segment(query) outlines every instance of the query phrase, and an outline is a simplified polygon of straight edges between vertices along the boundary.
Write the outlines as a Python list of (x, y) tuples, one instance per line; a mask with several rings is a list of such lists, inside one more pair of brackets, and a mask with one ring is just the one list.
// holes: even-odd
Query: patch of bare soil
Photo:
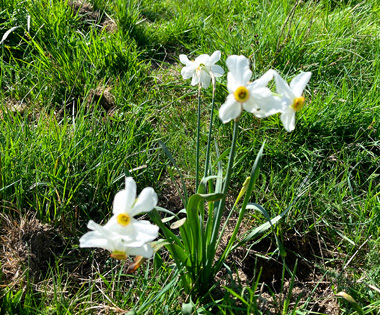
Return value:
[[(175, 183), (173, 183), (168, 173), (164, 179), (163, 178), (162, 184), (162, 188), (160, 189), (160, 193), (159, 206), (160, 206), (173, 212), (176, 213), (182, 209), (183, 209), (183, 205), (180, 193), (183, 193), (182, 185), (181, 181), (179, 177), (175, 179)], [(180, 192), (176, 188), (180, 189)]]
[[(18, 219), (14, 219), (10, 215), (0, 214), (0, 240), (1, 244), (0, 257), (1, 269), (0, 288), (6, 288), (10, 290), (31, 289), (37, 294), (42, 293), (46, 303), (50, 300), (54, 303), (57, 293), (66, 298), (75, 295), (77, 289), (81, 288), (84, 284), (93, 285), (101, 292), (108, 290), (107, 283), (97, 275), (102, 274), (106, 278), (112, 277), (113, 274), (123, 269), (123, 275), (127, 274), (131, 261), (122, 262), (111, 259), (107, 251), (99, 249), (84, 250), (69, 244), (62, 235), (62, 231), (48, 224), (43, 224), (32, 214), (25, 215)], [(120, 310), (107, 304), (101, 305), (97, 300), (88, 306), (91, 310), (96, 309), (97, 314), (106, 313), (125, 313), (125, 310)], [(133, 284), (134, 278), (122, 276), (117, 279), (127, 288)], [(59, 276), (61, 285), (57, 286), (57, 282), (50, 276), (58, 271), (54, 267), (59, 265)]]
[(4, 119), (4, 114), (11, 113), (13, 113), (12, 114), (7, 116), (12, 117), (13, 114), (17, 114), (18, 114), (22, 116), (28, 115), (29, 116), (31, 114), (29, 108), (31, 107), (25, 103), (25, 102), (20, 101), (16, 101), (15, 99), (6, 99), (4, 102), (4, 106), (0, 107), (0, 119)]
[(88, 106), (91, 104), (99, 104), (108, 113), (114, 109), (115, 105), (115, 98), (113, 94), (111, 92), (111, 87), (104, 87), (100, 86), (95, 89), (90, 90), (88, 101)]
[(93, 25), (99, 25), (103, 29), (110, 33), (116, 32), (117, 26), (115, 22), (106, 15), (100, 12), (95, 10), (91, 4), (81, 0), (75, 0), (73, 1), (69, 1), (68, 4), (72, 9), (74, 14), (78, 16), (83, 24), (84, 28), (89, 28)]
[(8, 285), (19, 287), (28, 279), (34, 282), (37, 282), (45, 277), (50, 265), (54, 265), (55, 257), (61, 254), (65, 246), (64, 240), (52, 225), (42, 223), (32, 215), (23, 216), (20, 220), (15, 220), (10, 216), (3, 214), (0, 216), (1, 226), (1, 232), (0, 237), (1, 243), (0, 262), (3, 276), (1, 280), (1, 286)]

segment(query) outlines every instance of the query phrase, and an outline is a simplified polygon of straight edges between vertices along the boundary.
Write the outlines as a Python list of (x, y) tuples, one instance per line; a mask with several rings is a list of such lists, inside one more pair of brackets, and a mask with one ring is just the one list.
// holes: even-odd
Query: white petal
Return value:
[(197, 73), (195, 72), (197, 71), (194, 71), (192, 77), (191, 85), (193, 86), (197, 85), (200, 81), (199, 82), (199, 77)]
[(207, 89), (210, 84), (211, 80), (211, 77), (210, 76), (206, 71), (202, 70), (200, 76), (200, 83), (201, 83), (203, 88), (206, 89)]
[(214, 75), (216, 77), (221, 77), (224, 73), (224, 71), (222, 67), (218, 65), (212, 65), (211, 67), (211, 71)]
[(295, 111), (290, 108), (289, 108), (281, 114), (280, 118), (286, 131), (290, 132), (294, 130), (295, 128)]
[(143, 189), (143, 190), (137, 199), (137, 200), (130, 213), (131, 216), (134, 216), (140, 213), (147, 212), (151, 211), (154, 207), (155, 208), (158, 202), (158, 197), (153, 188), (149, 187)]
[(261, 118), (267, 117), (274, 114), (279, 113), (282, 109), (282, 103), (280, 98), (273, 96), (272, 92), (267, 88), (263, 87), (251, 90), (250, 88), (250, 98), (247, 102), (243, 104), (243, 108), (247, 111), (254, 114), (256, 117)]
[(260, 109), (255, 112), (254, 115), (259, 118), (264, 118), (278, 113), (281, 112), (282, 106), (281, 98), (272, 95), (272, 96), (268, 98), (265, 102), (265, 106), (264, 104), (260, 106)]
[(191, 64), (191, 62), (186, 55), (182, 54), (179, 55), (180, 62), (187, 66), (190, 62)]
[[(117, 249), (118, 244), (122, 241), (122, 236), (116, 233), (107, 229), (106, 227), (107, 223), (104, 227), (98, 224), (91, 220), (87, 226), (95, 231), (86, 233), (80, 240), (80, 247), (98, 247), (106, 249), (110, 251)], [(141, 246), (144, 242), (135, 240), (130, 237), (130, 243), (134, 246)]]
[(133, 248), (131, 247), (127, 248), (127, 254), (131, 256), (142, 256), (145, 258), (150, 258), (152, 257), (154, 252), (152, 247), (150, 244), (146, 244), (141, 247)]
[[(274, 76), (276, 85), (276, 89), (277, 91), (280, 95), (286, 97), (284, 98), (290, 101), (288, 102), (292, 102), (293, 101), (295, 97), (292, 91), (289, 86), (283, 78), (276, 72), (275, 71)], [(290, 105), (292, 104), (288, 104), (286, 105)]]
[(200, 64), (204, 64), (205, 65), (209, 63), (209, 58), (211, 57), (207, 54), (203, 54), (199, 56), (194, 60), (195, 64), (199, 66)]
[(230, 94), (227, 98), (225, 103), (223, 104), (219, 110), (219, 118), (223, 121), (221, 122), (226, 123), (232, 120), (237, 118), (241, 115), (242, 109), (242, 107), (240, 103), (236, 101), (234, 95)]
[(226, 62), (229, 70), (234, 78), (235, 81), (241, 86), (246, 86), (251, 78), (252, 74), (252, 72), (249, 68), (249, 61), (246, 57), (233, 55), (233, 56), (228, 57)]
[(196, 67), (195, 64), (191, 64), (187, 66), (182, 68), (181, 73), (182, 76), (185, 80), (191, 78), (195, 72), (196, 71)]
[(245, 56), (239, 55), (241, 56), (235, 55), (231, 55), (233, 56), (229, 56), (226, 61), (227, 66), (230, 72), (235, 73), (243, 72), (248, 68), (249, 70), (249, 61)]
[(242, 74), (240, 79), (241, 85), (243, 85), (247, 86), (249, 81), (251, 80), (252, 75), (252, 71), (248, 69), (246, 69)]
[(133, 201), (136, 197), (136, 192), (137, 188), (136, 183), (132, 177), (126, 177), (125, 180), (125, 190), (129, 191), (129, 195), (132, 196)]
[(113, 212), (114, 214), (125, 213), (129, 213), (130, 210), (136, 198), (136, 184), (132, 177), (127, 177), (125, 181), (126, 184), (125, 189), (117, 193), (115, 196), (113, 204)]
[(103, 248), (109, 250), (111, 250), (112, 245), (111, 247), (109, 240), (105, 238), (97, 232), (91, 231), (92, 232), (88, 232), (82, 236), (79, 240), (79, 245), (81, 248), (96, 247)]
[(221, 54), (221, 52), (217, 50), (218, 51), (216, 51), (210, 56), (209, 61), (209, 65), (211, 66), (213, 65), (220, 60)]
[(270, 69), (263, 75), (252, 83), (250, 85), (254, 86), (256, 88), (260, 87), (264, 87), (268, 85), (269, 81), (272, 80), (275, 72), (274, 70)]
[(230, 93), (234, 93), (236, 89), (240, 86), (241, 86), (238, 81), (236, 81), (234, 76), (233, 73), (229, 72), (227, 74), (227, 88), (229, 92)]
[(159, 230), (158, 226), (152, 224), (148, 221), (144, 220), (137, 220), (133, 219), (132, 226), (135, 232), (135, 239), (139, 241), (143, 241), (145, 243), (150, 242), (157, 238)]
[[(145, 243), (152, 240), (157, 237), (152, 231), (147, 235), (145, 234), (145, 230), (139, 231), (136, 227), (135, 222), (141, 222), (134, 219), (133, 218), (127, 226), (123, 226), (117, 222), (116, 216), (113, 216), (110, 221), (105, 224), (104, 229), (107, 233), (106, 237), (112, 241), (115, 242), (123, 240), (123, 242), (129, 246), (138, 247), (136, 246), (141, 246)], [(142, 221), (148, 223), (153, 226), (149, 221)], [(153, 228), (150, 230), (154, 231)], [(149, 232), (149, 226), (148, 229)], [(158, 235), (158, 229), (157, 232)]]
[(302, 96), (303, 91), (305, 88), (311, 77), (311, 72), (302, 72), (294, 78), (293, 79), (290, 84), (290, 88), (291, 88), (296, 98)]
[(100, 225), (96, 223), (92, 220), (91, 219), (87, 225), (88, 228), (92, 230), (97, 232), (102, 235), (105, 234), (103, 230), (103, 227)]

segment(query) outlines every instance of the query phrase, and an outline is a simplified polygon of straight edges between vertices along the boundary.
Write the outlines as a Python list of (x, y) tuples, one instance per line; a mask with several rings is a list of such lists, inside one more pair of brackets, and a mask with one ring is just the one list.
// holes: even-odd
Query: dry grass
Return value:
[(0, 238), (2, 243), (2, 250), (0, 254), (1, 267), (3, 276), (1, 286), (14, 286), (18, 287), (23, 285), (27, 279), (34, 281), (42, 280), (50, 264), (54, 262), (55, 257), (61, 253), (64, 247), (64, 241), (57, 230), (52, 226), (48, 224), (43, 224), (33, 215), (26, 215), (17, 220), (13, 219), (10, 215), (0, 214), (1, 228)]

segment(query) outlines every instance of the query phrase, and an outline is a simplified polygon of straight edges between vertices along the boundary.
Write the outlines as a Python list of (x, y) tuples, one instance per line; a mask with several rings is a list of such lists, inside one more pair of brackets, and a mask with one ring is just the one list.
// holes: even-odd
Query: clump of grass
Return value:
[[(322, 248), (328, 247), (335, 256), (323, 261), (330, 271), (324, 278), (335, 293), (345, 289), (369, 313), (378, 311), (379, 285), (374, 255), (379, 240), (379, 120), (376, 115), (379, 104), (379, 13), (375, 1), (313, 1), (292, 3), (281, 1), (114, 1), (91, 1), (93, 13), (98, 12), (97, 18), (86, 18), (65, 1), (22, 1), (2, 0), (0, 14), (0, 40), (10, 28), (18, 26), (1, 45), (0, 194), (2, 213), (16, 217), (13, 208), (24, 214), (33, 211), (42, 224), (50, 222), (70, 235), (68, 248), (73, 254), (71, 261), (81, 264), (84, 258), (76, 252), (77, 237), (88, 217), (103, 220), (126, 171), (134, 170), (132, 174), (142, 186), (159, 185), (168, 161), (156, 151), (155, 139), (164, 139), (177, 158), (178, 165), (189, 178), (193, 177), (196, 119), (194, 114), (195, 92), (184, 85), (178, 74), (177, 52), (185, 52), (194, 56), (220, 49), (223, 55), (240, 54), (250, 56), (256, 76), (273, 66), (290, 81), (300, 70), (313, 72), (307, 95), (307, 104), (298, 117), (296, 129), (291, 135), (281, 131), (278, 116), (261, 121), (242, 119), (243, 132), (237, 143), (240, 151), (234, 185), (239, 188), (248, 174), (244, 166), (252, 164), (253, 153), (266, 138), (266, 145), (262, 171), (253, 195), (274, 216), (302, 193), (289, 216), (275, 231), (289, 252), (294, 250), (281, 237), (294, 233), (306, 240), (311, 233), (318, 239)], [(18, 314), (25, 308), (44, 313), (46, 304), (54, 305), (50, 311), (78, 313), (95, 310), (173, 313), (180, 311), (179, 301), (186, 301), (170, 266), (170, 258), (162, 254), (164, 263), (153, 271), (147, 266), (136, 275), (126, 275), (123, 268), (105, 259), (109, 272), (95, 268), (83, 283), (74, 281), (57, 258), (37, 290), (27, 283), (26, 289), (2, 292), (2, 309)], [(234, 289), (226, 303), (194, 301), (195, 307), (207, 311), (216, 307), (227, 313), (240, 307), (232, 295), (244, 305), (255, 297), (255, 291)], [(229, 128), (215, 119), (216, 139), (223, 153), (229, 141), (226, 136)], [(113, 94), (112, 111), (103, 110), (101, 98), (93, 97), (98, 91)], [(217, 92), (216, 104), (219, 108), (227, 94), (224, 78)], [(110, 32), (102, 24), (104, 20), (115, 21), (118, 26)], [(259, 222), (263, 219), (254, 212), (247, 215), (247, 220)], [(341, 312), (351, 313), (351, 306), (340, 300)], [(309, 299), (299, 311), (309, 312), (314, 302)], [(207, 139), (207, 124), (202, 129), (201, 139)], [(211, 290), (211, 302), (218, 295)], [(93, 266), (100, 262), (89, 257)], [(246, 280), (254, 286), (256, 278)], [(249, 244), (262, 255), (257, 245)], [(205, 94), (205, 104), (212, 96)], [(359, 248), (371, 236), (371, 241)], [(320, 264), (322, 256), (314, 259)]]

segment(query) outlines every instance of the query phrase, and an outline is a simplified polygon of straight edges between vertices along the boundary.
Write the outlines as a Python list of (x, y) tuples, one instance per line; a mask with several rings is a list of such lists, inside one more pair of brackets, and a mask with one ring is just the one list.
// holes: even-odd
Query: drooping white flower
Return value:
[(216, 77), (221, 77), (224, 73), (223, 68), (216, 64), (214, 64), (220, 60), (221, 52), (216, 50), (210, 57), (208, 54), (203, 54), (197, 57), (194, 61), (190, 61), (186, 55), (182, 54), (179, 57), (180, 61), (186, 66), (181, 69), (181, 74), (184, 79), (192, 78), (191, 84), (194, 86), (200, 83), (205, 90), (210, 85), (211, 79), (210, 72)]
[(249, 68), (249, 61), (246, 57), (234, 55), (228, 57), (226, 62), (229, 70), (227, 77), (227, 88), (230, 93), (225, 102), (221, 107), (219, 111), (219, 116), (223, 123), (227, 123), (231, 120), (236, 119), (241, 115), (243, 109), (253, 114), (257, 117), (261, 118), (269, 116), (279, 112), (281, 107), (280, 99), (272, 94), (269, 88), (266, 87), (268, 83), (273, 77), (274, 71), (272, 70), (267, 71), (262, 77), (251, 83), (249, 81), (252, 75), (252, 72)]
[(127, 242), (134, 238), (145, 243), (150, 242), (158, 236), (158, 227), (145, 220), (138, 220), (134, 219), (134, 216), (140, 213), (148, 212), (155, 208), (159, 199), (153, 188), (149, 187), (143, 189), (138, 198), (136, 200), (136, 184), (132, 177), (127, 177), (125, 180), (125, 189), (118, 192), (115, 196), (113, 204), (113, 215), (110, 220), (106, 223), (105, 228), (116, 232), (125, 236), (124, 238)]
[(136, 184), (132, 177), (128, 177), (125, 181), (125, 189), (119, 192), (115, 196), (113, 206), (113, 216), (103, 227), (90, 220), (88, 227), (94, 231), (85, 234), (80, 240), (80, 247), (99, 247), (107, 249), (113, 252), (135, 255), (143, 256), (151, 253), (150, 247), (145, 245), (158, 237), (158, 227), (145, 220), (135, 220), (134, 216), (141, 213), (150, 211), (157, 206), (158, 199), (157, 195), (151, 186), (144, 189), (136, 200)]
[(305, 88), (311, 77), (311, 72), (302, 72), (298, 75), (291, 81), (289, 86), (283, 78), (275, 71), (274, 76), (276, 84), (277, 93), (281, 95), (281, 101), (282, 105), (281, 114), (280, 118), (282, 122), (285, 129), (289, 132), (293, 131), (295, 127), (295, 113), (301, 110), (304, 104), (305, 99), (302, 95), (303, 91)]
[(132, 256), (142, 256), (146, 258), (149, 258), (153, 256), (153, 250), (150, 244), (145, 244), (141, 242), (131, 241), (129, 242), (125, 240), (123, 236), (114, 231), (110, 230), (106, 227), (98, 224), (91, 220), (90, 220), (88, 224), (88, 228), (92, 230), (83, 235), (79, 240), (81, 248), (93, 247), (97, 247), (105, 249), (111, 252), (111, 257), (118, 259), (125, 259), (127, 255)]

